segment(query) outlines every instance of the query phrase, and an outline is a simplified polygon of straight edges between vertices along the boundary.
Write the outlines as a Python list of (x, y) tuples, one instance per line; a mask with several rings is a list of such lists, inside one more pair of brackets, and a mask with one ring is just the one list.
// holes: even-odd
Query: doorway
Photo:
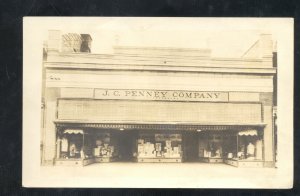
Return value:
[(119, 152), (119, 161), (124, 162), (133, 162), (134, 160), (134, 155), (136, 147), (136, 133), (133, 131), (127, 130), (129, 131), (123, 131), (118, 134)]
[(197, 132), (191, 132), (189, 133), (185, 133), (184, 136), (184, 161), (187, 162), (195, 162), (199, 160), (198, 157), (198, 153), (199, 149), (198, 145), (199, 141), (198, 140), (198, 136)]

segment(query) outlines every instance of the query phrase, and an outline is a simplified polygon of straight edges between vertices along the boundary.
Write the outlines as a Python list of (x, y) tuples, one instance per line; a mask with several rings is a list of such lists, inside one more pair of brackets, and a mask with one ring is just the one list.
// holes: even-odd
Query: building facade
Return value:
[(242, 57), (232, 58), (212, 58), (210, 49), (164, 48), (140, 47), (114, 47), (114, 54), (91, 54), (92, 38), (87, 34), (69, 34), (61, 35), (61, 31), (49, 31), (48, 45), (44, 48), (41, 144), (41, 161), (43, 165), (85, 165), (96, 163), (117, 161), (126, 162), (172, 162), (176, 163), (187, 162), (201, 162), (227, 164), (238, 167), (275, 167), (275, 153), (274, 98), (276, 94), (276, 69), (274, 65), (273, 42), (270, 34), (262, 34)]

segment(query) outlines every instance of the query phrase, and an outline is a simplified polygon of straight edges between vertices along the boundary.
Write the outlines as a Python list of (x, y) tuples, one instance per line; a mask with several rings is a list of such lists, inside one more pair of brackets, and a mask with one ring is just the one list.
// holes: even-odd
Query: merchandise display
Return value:
[(94, 156), (99, 157), (113, 157), (115, 153), (114, 150), (114, 146), (111, 146), (105, 145), (103, 146), (99, 146), (95, 148), (94, 149)]
[(246, 135), (232, 134), (230, 135), (223, 135), (222, 144), (223, 154), (222, 158), (225, 163), (236, 167), (263, 167), (263, 158), (262, 154), (263, 148), (263, 142), (261, 138), (261, 135)]
[(116, 146), (117, 142), (112, 138), (110, 133), (97, 132), (93, 132), (93, 130), (86, 130), (79, 133), (72, 131), (71, 133), (64, 134), (59, 138), (57, 140), (57, 149), (60, 151), (56, 153), (58, 158), (56, 161), (56, 164), (61, 165), (87, 165), (96, 162), (110, 162), (115, 160), (118, 156), (118, 152)]
[(239, 142), (238, 147), (239, 151), (237, 154), (237, 159), (240, 160), (245, 160), (249, 161), (254, 160), (262, 160), (262, 140), (257, 136), (239, 136)]
[[(228, 154), (231, 149), (232, 143), (227, 143), (230, 141), (226, 135), (218, 133), (210, 134), (212, 133), (205, 133), (199, 137), (199, 157), (200, 161), (206, 162), (209, 163), (223, 163), (225, 157), (229, 155)], [(232, 156), (232, 152), (231, 154), (229, 156)], [(230, 150), (227, 149), (230, 148)]]
[(95, 139), (94, 153), (94, 157), (97, 157), (110, 158), (118, 156), (115, 145), (111, 144), (113, 143), (111, 139), (111, 135), (107, 133), (105, 134), (98, 134), (96, 141)]
[(222, 138), (220, 135), (216, 134), (212, 134), (212, 135), (202, 137), (200, 141), (199, 142), (199, 147), (201, 150), (201, 154), (199, 154), (200, 157), (207, 158), (213, 158), (218, 159), (222, 158), (223, 154)]
[[(138, 158), (181, 158), (182, 156), (181, 141), (181, 137), (178, 137), (179, 134), (172, 134), (166, 135), (166, 134), (162, 136), (162, 134), (153, 134), (154, 137), (146, 137), (140, 136), (142, 137), (137, 140), (138, 144), (137, 146), (138, 152)], [(172, 142), (172, 138), (176, 138), (173, 140)], [(175, 136), (172, 135), (177, 135)]]
[(66, 133), (62, 136), (62, 137), (57, 139), (57, 149), (59, 150), (57, 156), (58, 158), (65, 159), (77, 159), (84, 158), (84, 155), (82, 151), (83, 149), (83, 136), (82, 134)]

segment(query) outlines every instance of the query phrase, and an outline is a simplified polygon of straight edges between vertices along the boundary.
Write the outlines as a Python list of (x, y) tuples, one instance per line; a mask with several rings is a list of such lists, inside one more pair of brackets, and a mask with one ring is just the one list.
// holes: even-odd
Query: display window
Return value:
[(180, 134), (172, 134), (154, 133), (156, 134), (150, 133), (141, 133), (143, 134), (139, 134), (139, 137), (137, 141), (137, 157), (140, 158), (181, 158), (182, 156), (182, 135)]
[(244, 130), (239, 132), (232, 130), (233, 131), (228, 130), (228, 131), (220, 133), (206, 133), (200, 134), (199, 139), (199, 157), (205, 160), (210, 159), (219, 159), (239, 161), (263, 161), (263, 139), (262, 135), (259, 135), (257, 130)]
[(58, 157), (64, 159), (77, 159), (84, 158), (83, 138), (83, 130), (71, 129), (66, 129), (63, 133), (58, 139), (57, 143), (57, 147)]
[(104, 157), (108, 158), (117, 157), (119, 153), (118, 154), (117, 142), (114, 137), (113, 138), (111, 133), (96, 133), (94, 139), (93, 144), (93, 155), (96, 157)]
[(201, 134), (199, 138), (199, 157), (208, 158), (222, 158), (223, 156), (223, 137), (221, 134), (217, 134), (207, 133), (205, 134)]
[(257, 135), (238, 135), (238, 148), (237, 159), (240, 160), (250, 160), (248, 161), (255, 160), (263, 160), (262, 151), (263, 153), (263, 144), (262, 137), (261, 137)]
[(258, 130), (243, 130), (245, 131), (240, 131), (235, 133), (235, 135), (225, 136), (223, 140), (224, 157), (225, 163), (235, 166), (240, 167), (263, 167), (263, 136), (258, 134)]
[(208, 155), (211, 158), (222, 158), (222, 149), (223, 151), (222, 142), (222, 136), (218, 134), (213, 134), (209, 136), (207, 149)]
[[(119, 154), (118, 151), (116, 138), (112, 136), (112, 133), (104, 132), (100, 130), (94, 129), (87, 129), (83, 130), (79, 129), (66, 129), (58, 131), (57, 146), (57, 158), (56, 163), (60, 165), (67, 165), (71, 164), (78, 165), (87, 165), (96, 162), (110, 162), (116, 160)], [(81, 160), (83, 162), (77, 162)]]

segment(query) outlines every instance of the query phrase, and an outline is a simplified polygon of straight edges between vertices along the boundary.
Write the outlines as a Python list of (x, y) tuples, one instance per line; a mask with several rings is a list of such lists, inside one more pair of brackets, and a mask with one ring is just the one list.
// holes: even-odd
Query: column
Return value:
[(272, 106), (263, 106), (264, 113), (263, 118), (264, 116), (264, 123), (266, 123), (266, 127), (264, 129), (264, 137), (263, 135), (264, 141), (264, 159), (265, 163), (264, 166), (267, 167), (273, 167), (275, 166), (274, 159), (274, 138), (272, 113)]

